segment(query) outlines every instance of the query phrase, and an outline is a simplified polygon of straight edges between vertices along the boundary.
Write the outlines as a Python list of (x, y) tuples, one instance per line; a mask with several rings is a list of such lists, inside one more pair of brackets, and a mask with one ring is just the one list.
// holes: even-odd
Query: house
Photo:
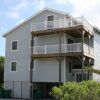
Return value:
[(5, 56), (6, 56), (4, 72), (4, 77), (5, 89), (11, 89), (12, 91), (12, 97), (19, 98), (30, 98), (30, 96), (34, 98), (36, 97), (38, 90), (38, 97), (43, 98), (48, 98), (49, 96), (48, 94), (52, 86), (62, 84), (65, 82), (70, 81), (74, 81), (79, 82), (83, 80), (87, 80), (92, 79), (94, 78), (92, 74), (88, 72), (84, 71), (84, 66), (86, 66), (90, 67), (94, 65), (99, 69), (100, 63), (99, 59), (100, 55), (99, 51), (100, 45), (100, 36), (97, 31), (94, 31), (94, 29), (92, 25), (90, 25), (86, 19), (82, 17), (75, 18), (70, 15), (63, 12), (48, 8), (46, 8), (31, 17), (24, 22), (5, 33), (4, 36), (6, 39), (6, 51)]

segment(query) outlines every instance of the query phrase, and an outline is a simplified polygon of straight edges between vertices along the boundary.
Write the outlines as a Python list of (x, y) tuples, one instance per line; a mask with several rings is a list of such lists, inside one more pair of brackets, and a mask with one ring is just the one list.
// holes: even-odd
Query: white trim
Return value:
[[(17, 72), (18, 65), (18, 61), (10, 61), (10, 72)], [(12, 71), (11, 69), (12, 67), (12, 63), (15, 62), (16, 62), (16, 71)]]
[[(18, 40), (11, 40), (11, 46), (10, 44), (11, 47), (11, 51), (18, 51)], [(17, 50), (12, 50), (12, 43), (16, 41), (17, 43)]]
[[(25, 23), (33, 18), (39, 14), (40, 14), (44, 11), (46, 10), (51, 11), (65, 15), (71, 16), (67, 13), (62, 11), (60, 11), (53, 9), (49, 8), (45, 8), (41, 10), (35, 14), (28, 18), (23, 22), (12, 28), (6, 32), (5, 33), (4, 32), (2, 36), (4, 37), (11, 32), (17, 28)], [(30, 29), (31, 31), (31, 26)]]

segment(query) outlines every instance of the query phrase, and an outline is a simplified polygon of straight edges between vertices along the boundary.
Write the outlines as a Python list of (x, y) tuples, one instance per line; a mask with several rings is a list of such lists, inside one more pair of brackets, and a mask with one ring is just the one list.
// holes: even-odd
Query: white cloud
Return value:
[[(20, 12), (24, 10), (23, 9), (27, 8), (29, 3), (29, 1), (27, 0), (19, 0), (21, 1), (17, 0), (15, 1), (19, 3), (14, 6), (10, 7), (9, 11), (7, 12), (6, 13), (6, 14), (9, 18), (18, 19), (20, 18)], [(13, 0), (10, 0), (10, 3), (13, 3)]]
[(83, 15), (94, 25), (98, 25), (100, 13), (100, 9), (99, 11), (100, 7), (100, 0), (86, 0), (88, 1), (81, 0), (77, 0), (77, 3), (76, 0), (69, 0), (69, 1), (73, 6), (74, 7), (73, 12), (72, 10), (73, 15)]
[(69, 1), (67, 0), (52, 0), (56, 3), (63, 4), (65, 4)]
[(14, 11), (10, 12), (8, 12), (6, 13), (7, 17), (15, 19), (18, 19), (19, 17), (19, 13)]
[(12, 7), (11, 8), (12, 11), (18, 11), (22, 9), (26, 9), (24, 8), (28, 7), (29, 1), (27, 0), (21, 0), (16, 6)]
[[(98, 24), (100, 28), (100, 22), (99, 24), (100, 18), (99, 19), (100, 13), (100, 0), (85, 0), (87, 1), (83, 0), (52, 0), (58, 4), (65, 5), (70, 5), (71, 13), (72, 15), (76, 17), (76, 16), (79, 17), (77, 16), (82, 16), (86, 17), (87, 20), (94, 25), (98, 26)], [(68, 9), (67, 7), (66, 9)]]
[(35, 10), (40, 10), (46, 7), (46, 0), (34, 0), (34, 2), (32, 2), (31, 7), (34, 7)]
[(43, 0), (41, 0), (38, 5), (37, 8), (37, 9), (41, 10), (41, 9), (45, 8), (46, 4), (47, 3)]
[(24, 19), (19, 20), (16, 24), (16, 25), (20, 24), (26, 20)]

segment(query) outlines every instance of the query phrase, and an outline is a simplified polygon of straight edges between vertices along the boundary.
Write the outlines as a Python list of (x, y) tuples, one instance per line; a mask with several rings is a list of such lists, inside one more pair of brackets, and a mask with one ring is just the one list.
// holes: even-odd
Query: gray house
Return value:
[(6, 50), (5, 54), (6, 56), (4, 72), (4, 77), (5, 89), (11, 89), (12, 91), (12, 97), (19, 98), (30, 98), (30, 96), (34, 98), (36, 97), (38, 91), (40, 98), (48, 98), (49, 96), (48, 94), (52, 86), (62, 84), (65, 82), (70, 81), (74, 81), (79, 82), (83, 80), (95, 79), (98, 80), (100, 79), (94, 75), (83, 70), (85, 65), (86, 66), (90, 67), (94, 65), (99, 69), (100, 63), (99, 59), (100, 55), (100, 36), (98, 33), (98, 31), (94, 31), (94, 27), (90, 25), (87, 20), (82, 17), (74, 18), (70, 15), (63, 12), (47, 8), (46, 8), (31, 17), (24, 22), (5, 33), (4, 36), (6, 39)]

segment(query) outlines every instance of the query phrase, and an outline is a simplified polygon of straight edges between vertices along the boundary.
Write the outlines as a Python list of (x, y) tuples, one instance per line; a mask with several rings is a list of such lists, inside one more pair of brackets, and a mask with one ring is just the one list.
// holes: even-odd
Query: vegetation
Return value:
[(91, 67), (86, 67), (86, 71), (89, 71), (91, 73), (95, 73), (99, 75), (100, 75), (100, 70), (94, 69)]
[(68, 82), (59, 87), (53, 87), (50, 93), (51, 97), (52, 96), (57, 100), (100, 100), (100, 82), (90, 81), (84, 81), (79, 83), (73, 82)]
[(0, 56), (0, 87), (2, 87), (4, 79), (4, 62), (5, 58), (6, 57)]

